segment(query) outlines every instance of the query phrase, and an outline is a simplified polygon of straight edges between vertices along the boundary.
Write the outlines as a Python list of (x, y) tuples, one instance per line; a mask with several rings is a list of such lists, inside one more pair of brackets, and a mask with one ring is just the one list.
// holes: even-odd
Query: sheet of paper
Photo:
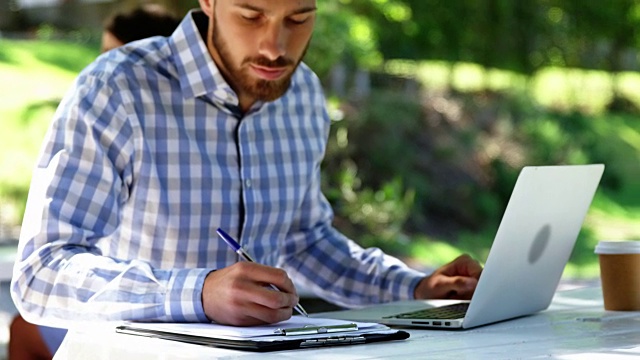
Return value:
[(342, 325), (354, 323), (358, 326), (358, 330), (363, 330), (368, 331), (389, 329), (384, 324), (372, 323), (354, 322), (334, 319), (320, 318), (308, 318), (301, 316), (293, 316), (289, 320), (278, 323), (260, 326), (244, 327), (221, 325), (210, 323), (152, 323), (130, 322), (126, 323), (125, 325), (137, 328), (150, 330), (205, 337), (244, 338), (251, 338), (276, 335), (278, 329), (286, 329), (308, 327), (316, 327)]

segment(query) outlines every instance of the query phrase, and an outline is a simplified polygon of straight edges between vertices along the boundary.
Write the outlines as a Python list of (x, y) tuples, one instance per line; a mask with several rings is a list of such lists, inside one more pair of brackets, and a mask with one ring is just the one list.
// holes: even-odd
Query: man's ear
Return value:
[(199, 3), (202, 10), (208, 17), (211, 17), (213, 13), (213, 8), (215, 0), (199, 0)]

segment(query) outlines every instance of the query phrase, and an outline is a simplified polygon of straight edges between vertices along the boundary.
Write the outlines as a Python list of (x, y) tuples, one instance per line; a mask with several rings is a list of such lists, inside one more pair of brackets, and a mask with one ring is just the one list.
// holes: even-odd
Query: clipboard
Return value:
[(330, 346), (354, 345), (406, 339), (410, 336), (408, 332), (392, 329), (384, 325), (376, 323), (368, 323), (348, 322), (340, 320), (316, 318), (306, 318), (294, 316), (290, 320), (276, 324), (254, 327), (237, 327), (213, 324), (183, 323), (149, 323), (129, 322), (116, 327), (118, 333), (156, 338), (193, 344), (245, 351), (262, 352), (311, 348)]

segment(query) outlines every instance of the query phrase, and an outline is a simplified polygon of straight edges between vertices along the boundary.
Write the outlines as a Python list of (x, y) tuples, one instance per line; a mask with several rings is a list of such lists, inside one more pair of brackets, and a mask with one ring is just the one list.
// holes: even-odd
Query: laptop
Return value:
[(415, 300), (386, 303), (361, 309), (321, 313), (316, 316), (356, 321), (377, 322), (389, 325), (450, 329), (466, 329), (527, 315), (546, 309), (550, 304), (571, 253), (604, 170), (604, 164), (524, 167), (519, 175), (498, 229), (476, 289), (471, 301), (435, 300)]

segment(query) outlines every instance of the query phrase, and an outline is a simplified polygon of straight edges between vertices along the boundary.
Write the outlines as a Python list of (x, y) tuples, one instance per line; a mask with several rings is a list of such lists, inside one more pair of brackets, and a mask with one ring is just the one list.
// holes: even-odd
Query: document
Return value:
[(301, 316), (293, 316), (289, 320), (273, 324), (259, 326), (245, 327), (222, 325), (211, 323), (154, 323), (128, 322), (116, 328), (117, 332), (127, 334), (145, 336), (212, 346), (254, 351), (268, 351), (303, 348), (321, 346), (360, 344), (372, 342), (407, 339), (410, 335), (403, 331), (394, 330), (384, 325), (376, 323), (354, 322), (334, 319), (318, 318), (309, 318)]

